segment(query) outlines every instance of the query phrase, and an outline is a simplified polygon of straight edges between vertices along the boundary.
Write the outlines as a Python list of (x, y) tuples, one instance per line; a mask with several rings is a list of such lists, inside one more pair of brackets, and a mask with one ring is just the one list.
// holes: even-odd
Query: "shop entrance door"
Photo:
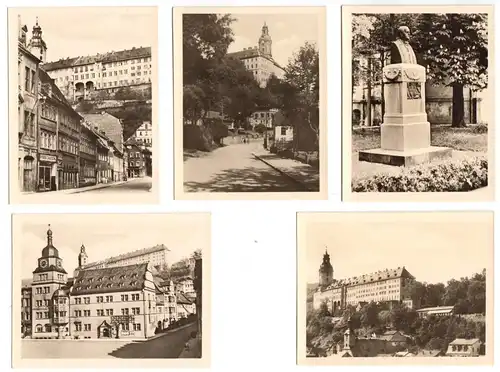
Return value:
[(39, 187), (39, 191), (50, 191), (51, 189), (51, 168), (50, 166), (46, 166), (40, 165), (39, 170), (39, 183), (38, 181)]

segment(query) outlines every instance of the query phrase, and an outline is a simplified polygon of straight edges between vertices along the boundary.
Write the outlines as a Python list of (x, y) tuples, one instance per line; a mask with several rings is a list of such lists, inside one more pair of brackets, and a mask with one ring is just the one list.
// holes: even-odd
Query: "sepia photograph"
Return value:
[(298, 354), (298, 365), (369, 365), (414, 364), (493, 365), (493, 234), (493, 212), (339, 212), (333, 213), (298, 213), (298, 220)]
[[(73, 367), (76, 363), (83, 367), (200, 367), (209, 365), (210, 321), (210, 250), (211, 234), (210, 213), (172, 213), (166, 214), (13, 214), (13, 352), (14, 367)], [(191, 234), (194, 228), (198, 234)]]
[[(217, 8), (174, 8), (174, 95), (175, 199), (327, 199), (326, 148), (326, 12), (325, 7), (239, 7)], [(308, 24), (307, 28), (298, 28), (297, 24)]]
[(110, 203), (158, 203), (156, 160), (153, 153), (157, 123), (155, 101), (157, 93), (156, 53), (157, 35), (157, 7), (63, 7), (27, 8), (9, 8), (9, 75), (11, 203), (82, 203), (87, 204)]
[(343, 200), (358, 201), (489, 201), (494, 198), (494, 124), (493, 119), (494, 93), (493, 6), (406, 6), (346, 6), (342, 8), (343, 60)]

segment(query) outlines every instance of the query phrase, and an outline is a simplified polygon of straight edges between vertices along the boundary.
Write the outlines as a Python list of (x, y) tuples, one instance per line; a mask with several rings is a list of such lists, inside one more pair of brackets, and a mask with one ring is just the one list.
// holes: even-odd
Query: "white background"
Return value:
[[(341, 179), (341, 2), (329, 1), (279, 1), (263, 0), (241, 1), (105, 1), (55, 1), (2, 1), (6, 6), (60, 6), (77, 5), (94, 6), (158, 5), (159, 23), (159, 142), (161, 201), (159, 206), (108, 206), (104, 205), (74, 206), (8, 206), (8, 122), (7, 71), (7, 21), (6, 12), (0, 19), (0, 49), (4, 54), (0, 61), (3, 74), (0, 105), (4, 122), (0, 145), (3, 152), (1, 167), (4, 180), (1, 184), (1, 203), (6, 206), (1, 209), (1, 236), (5, 237), (2, 250), (2, 292), (1, 319), (3, 325), (1, 335), (1, 370), (11, 368), (11, 303), (10, 299), (11, 279), (11, 213), (108, 213), (198, 211), (212, 211), (212, 357), (211, 370), (216, 371), (252, 371), (263, 368), (282, 371), (313, 371), (313, 367), (296, 367), (296, 226), (295, 219), (297, 211), (440, 210), (497, 210), (497, 203), (380, 203), (341, 203), (340, 197)], [(172, 6), (288, 5), (327, 5), (327, 9), (328, 125), (328, 201), (173, 201), (173, 145), (172, 58)], [(408, 2), (404, 1), (366, 2), (346, 1), (342, 4), (383, 5), (406, 3), (414, 5), (437, 4), (435, 0)], [(488, 4), (476, 0), (467, 2), (459, 1), (442, 1), (438, 4)], [(498, 355), (499, 340), (495, 340), (495, 355)], [(337, 370), (347, 370), (347, 367), (333, 367)], [(496, 31), (495, 39), (500, 41), (500, 34)], [(496, 13), (495, 24), (500, 24)], [(500, 334), (495, 324), (495, 335)], [(495, 60), (500, 61), (497, 52)]]

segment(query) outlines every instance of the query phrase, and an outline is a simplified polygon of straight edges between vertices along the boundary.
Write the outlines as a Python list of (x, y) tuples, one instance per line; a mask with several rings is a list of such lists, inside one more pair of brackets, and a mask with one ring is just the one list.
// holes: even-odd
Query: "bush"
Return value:
[(352, 182), (352, 192), (457, 192), (474, 190), (488, 185), (488, 161), (483, 158), (475, 158), (470, 160), (450, 161), (434, 165), (422, 165), (411, 168), (403, 169), (401, 173), (397, 174), (379, 174), (364, 178), (354, 179)]
[(487, 133), (488, 131), (488, 127), (487, 123), (480, 123), (472, 127), (472, 133), (479, 134)]

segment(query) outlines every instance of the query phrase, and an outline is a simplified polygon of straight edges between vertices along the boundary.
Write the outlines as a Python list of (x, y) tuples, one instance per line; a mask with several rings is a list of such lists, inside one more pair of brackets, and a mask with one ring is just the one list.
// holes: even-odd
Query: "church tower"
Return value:
[(320, 267), (319, 272), (319, 285), (322, 286), (327, 286), (333, 282), (333, 268), (330, 262), (330, 256), (327, 251), (326, 249), (323, 257), (323, 261)]
[(81, 268), (82, 268), (87, 265), (88, 261), (88, 257), (86, 253), (85, 246), (82, 244), (78, 258), (78, 267)]
[(267, 57), (272, 58), (272, 40), (269, 34), (268, 27), (265, 22), (262, 28), (262, 33), (259, 39), (259, 50), (262, 55)]
[(38, 22), (38, 16), (35, 23), (37, 24), (33, 27), (32, 36), (29, 44), (29, 48), (32, 54), (39, 58), (41, 61), (41, 63), (45, 63), (46, 59), (47, 47), (45, 42), (42, 37), (42, 30)]
[[(32, 297), (32, 314), (34, 322), (33, 333), (33, 338), (55, 338), (60, 336), (60, 329), (67, 321), (67, 312), (62, 315), (58, 308), (54, 305), (54, 297), (59, 295), (59, 291), (67, 282), (67, 274), (62, 265), (62, 260), (59, 256), (58, 250), (53, 246), (53, 234), (49, 224), (47, 232), (47, 245), (43, 248), (40, 259), (38, 257), (38, 266), (33, 272)], [(60, 324), (61, 320), (64, 323)]]

